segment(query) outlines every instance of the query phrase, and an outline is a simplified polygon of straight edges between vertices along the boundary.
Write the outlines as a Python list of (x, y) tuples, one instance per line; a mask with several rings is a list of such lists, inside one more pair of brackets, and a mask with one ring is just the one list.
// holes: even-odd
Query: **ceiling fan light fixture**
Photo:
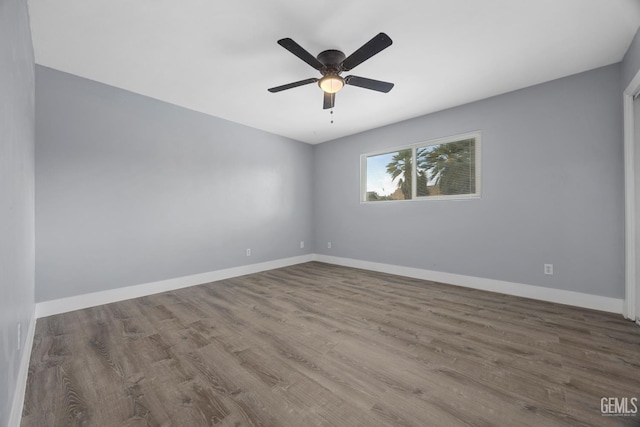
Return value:
[(345, 83), (343, 78), (337, 75), (333, 74), (326, 75), (318, 81), (319, 86), (324, 92), (332, 94), (337, 92), (342, 89)]

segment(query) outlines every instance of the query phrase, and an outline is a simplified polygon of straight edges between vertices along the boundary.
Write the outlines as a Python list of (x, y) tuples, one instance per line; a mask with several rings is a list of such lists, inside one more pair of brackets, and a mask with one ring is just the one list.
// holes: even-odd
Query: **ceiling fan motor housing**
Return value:
[(317, 59), (323, 64), (325, 69), (333, 71), (337, 73), (341, 71), (339, 67), (346, 57), (344, 53), (338, 50), (326, 50), (317, 55)]

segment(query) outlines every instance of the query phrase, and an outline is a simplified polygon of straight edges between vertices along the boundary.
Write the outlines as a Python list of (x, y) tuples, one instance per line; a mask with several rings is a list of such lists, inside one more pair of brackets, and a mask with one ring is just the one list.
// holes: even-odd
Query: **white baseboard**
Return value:
[(86, 294), (37, 303), (35, 317), (40, 318), (57, 314), (178, 289), (293, 265), (316, 260), (321, 262), (375, 271), (471, 288), (592, 309), (621, 314), (623, 309), (623, 299), (619, 299), (552, 288), (524, 284), (422, 269), (316, 254), (300, 256), (242, 266), (199, 274)]
[(327, 263), (381, 272), (454, 285), (540, 300), (586, 308), (620, 314), (622, 313), (624, 300), (620, 299), (551, 288), (470, 276), (413, 268), (387, 264), (316, 254), (314, 260)]
[(36, 320), (35, 316), (32, 316), (29, 323), (21, 358), (19, 364), (18, 375), (9, 420), (8, 427), (19, 427), (21, 422), (27, 383), (30, 359), (34, 339)]
[(315, 258), (313, 254), (293, 257), (236, 267), (188, 276), (153, 282), (75, 296), (36, 303), (36, 318), (40, 318), (58, 314), (115, 302), (154, 294), (202, 284), (259, 272), (293, 265), (311, 261)]

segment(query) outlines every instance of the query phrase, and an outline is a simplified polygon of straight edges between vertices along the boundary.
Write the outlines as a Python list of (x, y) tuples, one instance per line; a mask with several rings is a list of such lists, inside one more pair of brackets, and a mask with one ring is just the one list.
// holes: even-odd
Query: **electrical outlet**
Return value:
[(331, 242), (327, 242), (327, 248), (330, 249), (332, 248), (332, 244)]
[(21, 349), (21, 323), (17, 323), (17, 350), (20, 351)]
[(544, 274), (547, 275), (553, 275), (553, 264), (544, 264)]
[(300, 241), (300, 248), (303, 249), (304, 247), (304, 241)]
[(251, 250), (252, 249), (248, 248), (246, 250), (246, 255), (247, 257), (251, 256)]

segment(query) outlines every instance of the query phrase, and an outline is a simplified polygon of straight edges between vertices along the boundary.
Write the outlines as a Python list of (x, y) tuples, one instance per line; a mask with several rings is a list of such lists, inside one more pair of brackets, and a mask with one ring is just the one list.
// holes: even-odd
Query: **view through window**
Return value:
[(417, 144), (386, 152), (366, 154), (362, 155), (363, 183), (362, 201), (407, 200), (433, 198), (463, 198), (479, 196), (479, 155), (480, 133), (474, 133)]

